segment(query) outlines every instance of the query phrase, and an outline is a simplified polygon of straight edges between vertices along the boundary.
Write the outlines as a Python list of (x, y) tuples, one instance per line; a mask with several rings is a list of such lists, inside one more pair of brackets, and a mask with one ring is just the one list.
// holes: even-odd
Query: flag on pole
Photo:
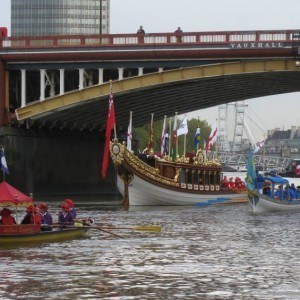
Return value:
[(153, 151), (154, 144), (153, 137), (153, 118), (154, 114), (152, 112), (151, 117), (150, 129), (149, 136), (149, 140), (147, 148), (148, 150), (148, 154)]
[(255, 147), (254, 154), (258, 152), (263, 148), (265, 141), (265, 140), (264, 138), (261, 142), (257, 143)]
[(188, 129), (187, 118), (185, 115), (185, 117), (182, 121), (177, 130), (177, 137), (181, 135), (187, 134), (188, 133)]
[(253, 152), (251, 148), (249, 148), (247, 163), (247, 169), (246, 184), (247, 188), (251, 191), (253, 191), (255, 188), (256, 173), (255, 169), (253, 156)]
[(3, 146), (0, 150), (0, 167), (3, 172), (4, 173), (9, 174), (9, 172), (5, 156), (4, 150)]
[(197, 126), (195, 135), (194, 140), (194, 145), (196, 149), (197, 147), (200, 142), (200, 122), (198, 118), (198, 126)]
[(210, 135), (206, 144), (206, 154), (211, 148), (212, 144), (216, 141), (217, 137), (217, 125), (215, 124), (211, 131)]
[(172, 144), (173, 142), (172, 157), (173, 161), (175, 161), (177, 156), (177, 112), (175, 113), (173, 129), (172, 134)]
[(166, 127), (166, 121), (167, 117), (165, 114), (164, 118), (162, 130), (161, 139), (161, 156), (164, 157), (167, 153), (167, 145), (166, 134), (167, 136)]
[(111, 84), (110, 90), (109, 105), (107, 121), (106, 128), (106, 133), (105, 137), (106, 137), (104, 152), (103, 156), (102, 171), (102, 177), (105, 179), (109, 161), (109, 149), (111, 137), (111, 132), (115, 125), (115, 116), (114, 105), (112, 89), (112, 85)]
[(132, 151), (132, 111), (130, 111), (130, 117), (129, 124), (127, 132), (127, 149), (130, 151)]

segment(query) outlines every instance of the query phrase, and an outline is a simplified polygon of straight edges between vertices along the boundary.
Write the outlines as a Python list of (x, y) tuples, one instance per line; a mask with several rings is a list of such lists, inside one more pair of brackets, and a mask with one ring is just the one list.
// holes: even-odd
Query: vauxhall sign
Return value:
[(280, 42), (246, 42), (242, 43), (230, 43), (229, 46), (232, 49), (239, 49), (256, 48), (280, 48), (284, 47), (284, 43)]

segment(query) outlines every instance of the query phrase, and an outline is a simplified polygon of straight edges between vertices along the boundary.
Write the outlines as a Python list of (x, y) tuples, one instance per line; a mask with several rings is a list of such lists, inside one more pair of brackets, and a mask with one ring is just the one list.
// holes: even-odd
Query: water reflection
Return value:
[[(0, 268), (0, 299), (7, 299), (141, 299), (300, 299), (299, 220), (300, 214), (274, 214), (254, 215), (250, 213), (247, 204), (239, 204), (228, 206), (202, 207), (150, 207), (124, 209), (116, 203), (85, 202), (77, 199), (80, 217), (94, 216), (98, 223), (119, 226), (130, 226), (160, 224), (163, 228), (162, 233), (154, 233), (139, 231), (120, 230), (115, 232), (126, 237), (121, 240), (98, 230), (91, 230), (85, 238), (66, 242), (38, 245), (32, 247), (4, 250), (0, 250), (1, 259)], [(57, 206), (58, 202), (53, 202), (53, 207)]]

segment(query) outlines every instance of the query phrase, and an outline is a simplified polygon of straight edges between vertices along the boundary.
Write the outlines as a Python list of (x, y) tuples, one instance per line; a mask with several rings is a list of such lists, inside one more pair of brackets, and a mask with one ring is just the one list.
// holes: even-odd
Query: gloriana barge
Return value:
[(117, 174), (117, 184), (119, 191), (123, 197), (123, 204), (128, 205), (195, 205), (202, 206), (214, 204), (234, 203), (247, 201), (247, 195), (244, 189), (232, 189), (223, 187), (221, 183), (222, 169), (220, 163), (216, 160), (209, 160), (203, 155), (202, 151), (198, 151), (195, 157), (191, 158), (178, 158), (174, 163), (167, 157), (161, 159), (152, 155), (140, 155), (139, 157), (127, 149), (125, 143), (119, 143), (115, 138), (110, 145), (110, 152)]

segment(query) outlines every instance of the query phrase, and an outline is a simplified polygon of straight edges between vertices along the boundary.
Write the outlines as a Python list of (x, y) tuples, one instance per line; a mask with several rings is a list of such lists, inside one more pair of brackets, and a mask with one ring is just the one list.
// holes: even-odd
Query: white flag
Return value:
[(177, 136), (184, 135), (182, 134), (186, 134), (188, 133), (188, 129), (187, 118), (186, 116), (181, 123), (178, 129), (177, 130)]
[(130, 111), (130, 117), (129, 124), (127, 132), (127, 149), (130, 151), (132, 151), (132, 111)]
[(167, 136), (166, 129), (166, 120), (167, 116), (165, 114), (164, 118), (162, 131), (161, 138), (161, 155), (162, 157), (166, 155), (166, 134)]
[(262, 142), (257, 143), (255, 148), (254, 153), (256, 153), (263, 148), (265, 141), (265, 139), (261, 141)]

